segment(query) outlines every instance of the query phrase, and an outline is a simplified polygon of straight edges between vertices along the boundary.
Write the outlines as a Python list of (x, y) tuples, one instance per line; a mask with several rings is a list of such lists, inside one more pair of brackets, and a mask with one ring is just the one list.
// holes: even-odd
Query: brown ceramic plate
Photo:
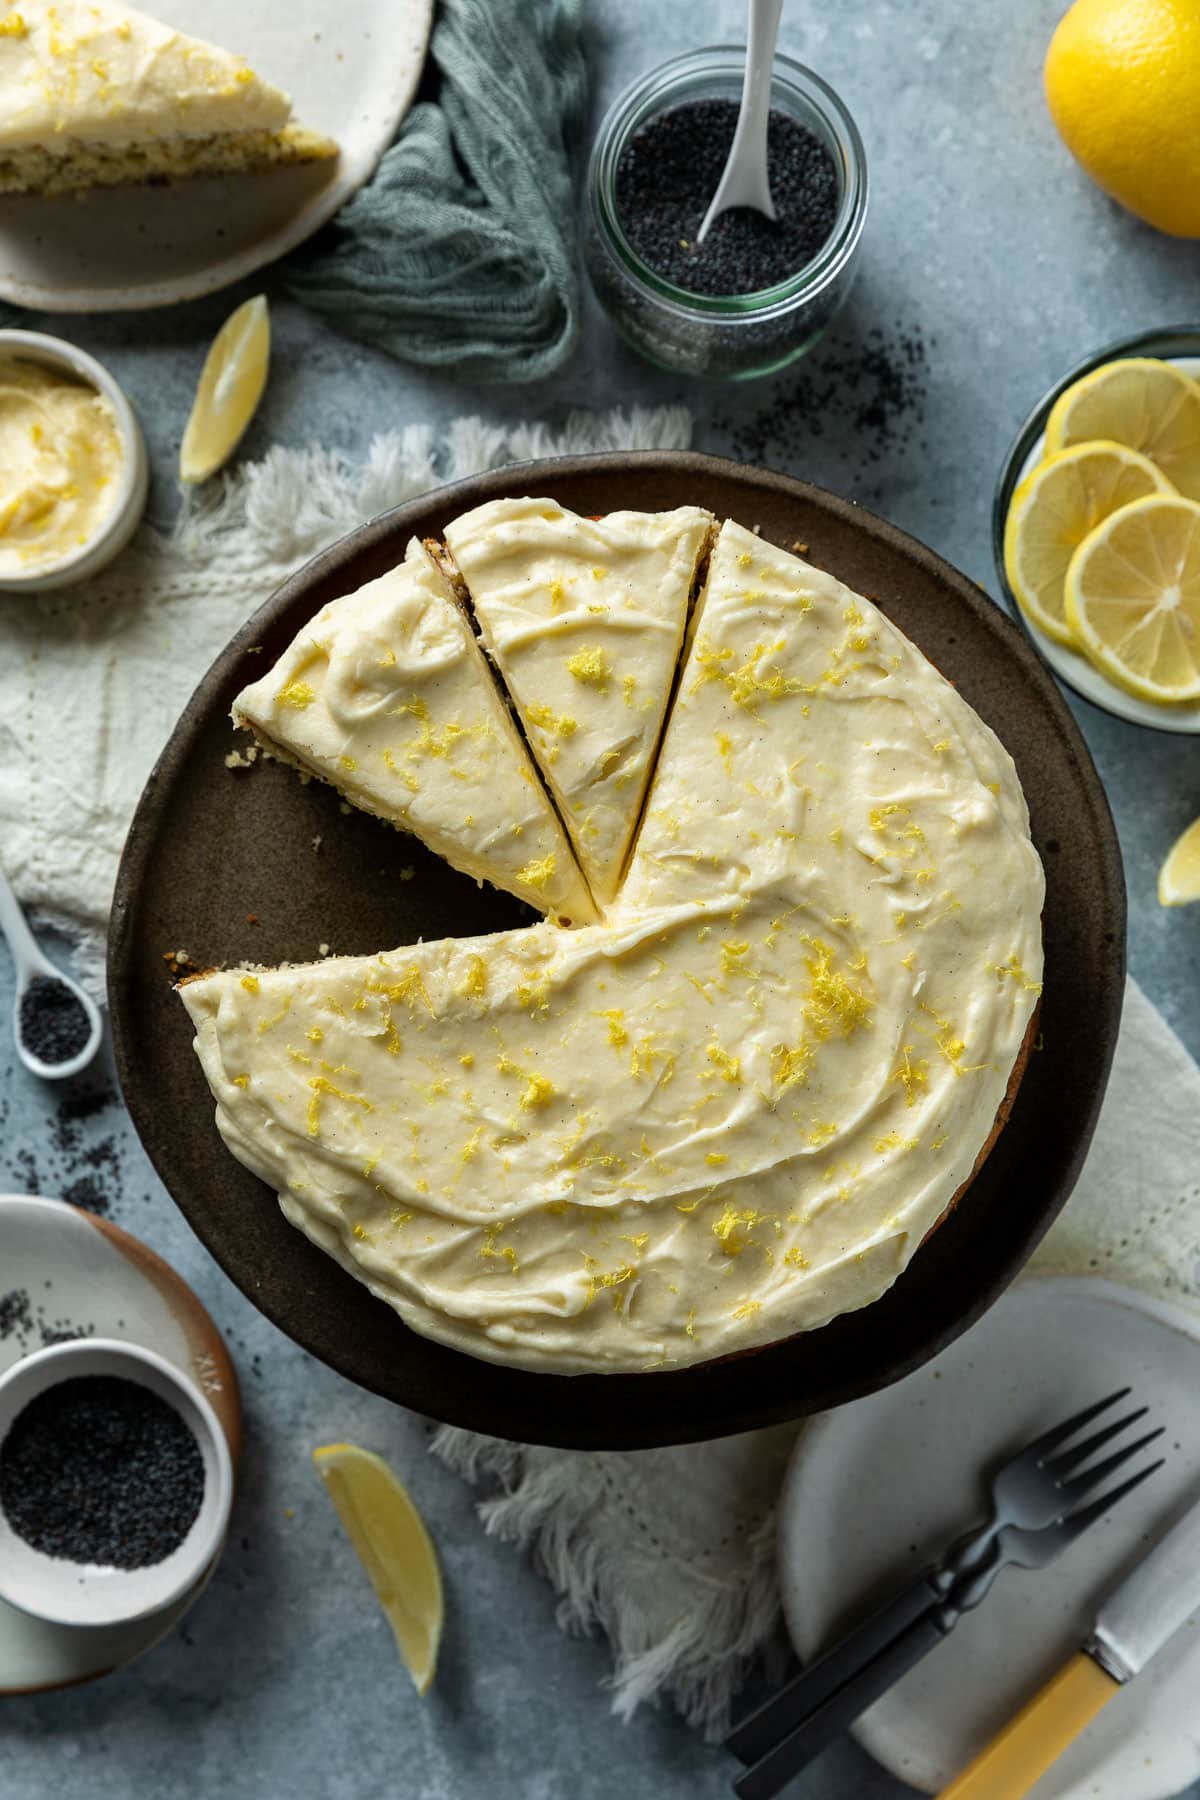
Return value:
[[(109, 984), (118, 1067), (128, 1107), (157, 1170), (199, 1236), (246, 1295), (300, 1345), (358, 1383), (441, 1420), (510, 1438), (563, 1446), (635, 1448), (714, 1437), (826, 1409), (897, 1380), (946, 1346), (1004, 1290), (1068, 1197), (1090, 1141), (1114, 1049), (1123, 989), (1125, 907), (1120, 855), (1106, 799), (1080, 733), (1056, 687), (1023, 637), (979, 589), (921, 545), (858, 507), (798, 481), (694, 454), (650, 452), (559, 459), (486, 474), (427, 495), (353, 532), (288, 581), (244, 627), (199, 685), (149, 781), (130, 832), (119, 874), (110, 941)], [(541, 492), (582, 513), (697, 503), (751, 526), (779, 545), (806, 544), (809, 558), (876, 600), (993, 726), (1017, 762), (1048, 880), (1041, 1048), (1031, 1057), (1010, 1120), (964, 1199), (884, 1299), (813, 1334), (718, 1365), (671, 1373), (561, 1377), (501, 1368), (420, 1338), (285, 1221), (271, 1193), (223, 1149), (186, 1015), (170, 984), (163, 953), (183, 947), (199, 965), (313, 959), (324, 942), (340, 953), (369, 953), (416, 939), (496, 930), (531, 918), (519, 902), (478, 886), (367, 815), (343, 813), (333, 791), (271, 763), (243, 775), (223, 763), (237, 739), (228, 718), (232, 698), (324, 603), (394, 566), (411, 535), (439, 534), (455, 514), (496, 496)]]

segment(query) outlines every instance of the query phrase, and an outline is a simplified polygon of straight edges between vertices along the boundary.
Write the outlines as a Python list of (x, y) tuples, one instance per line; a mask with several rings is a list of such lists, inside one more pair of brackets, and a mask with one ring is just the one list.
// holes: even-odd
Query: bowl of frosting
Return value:
[(127, 543), (145, 511), (149, 466), (141, 430), (130, 403), (111, 374), (92, 357), (62, 339), (23, 330), (0, 330), (0, 590), (35, 592), (82, 581), (108, 564)]

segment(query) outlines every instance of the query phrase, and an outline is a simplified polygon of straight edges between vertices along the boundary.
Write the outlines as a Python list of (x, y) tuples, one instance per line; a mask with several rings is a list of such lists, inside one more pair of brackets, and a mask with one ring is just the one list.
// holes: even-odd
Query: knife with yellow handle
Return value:
[(1103, 1603), (1084, 1645), (966, 1769), (943, 1790), (939, 1800), (1020, 1800), (1102, 1709), (1200, 1607), (1200, 1505), (1195, 1503)]

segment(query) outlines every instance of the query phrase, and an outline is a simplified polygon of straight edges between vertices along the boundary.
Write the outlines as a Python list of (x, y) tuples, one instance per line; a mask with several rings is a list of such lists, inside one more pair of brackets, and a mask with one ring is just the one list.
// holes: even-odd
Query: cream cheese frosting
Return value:
[(446, 529), (446, 542), (468, 589), (483, 640), (519, 710), (523, 728), (570, 835), (591, 890), (602, 909), (615, 900), (627, 851), (641, 810), (679, 658), (696, 572), (713, 526), (710, 513), (694, 506), (663, 513), (621, 511), (585, 519), (543, 497), (494, 500), (456, 519)]
[(0, 0), (0, 192), (30, 189), (57, 193), (99, 182), (136, 181), (203, 168), (250, 166), (333, 155), (336, 145), (290, 124), (291, 103), (284, 93), (259, 77), (240, 56), (178, 31), (133, 8), (97, 0)]
[(182, 988), (223, 1135), (235, 1155), (276, 1189), (287, 1217), (422, 1333), (489, 1360), (560, 1373), (678, 1367), (734, 1354), (811, 1329), (884, 1293), (969, 1178), (991, 1135), (1038, 1001), (1043, 883), (1014, 766), (996, 739), (942, 677), (868, 600), (730, 523), (718, 537), (630, 870), (608, 922), (566, 932), (552, 925), (274, 971), (237, 969), (196, 978)]
[(114, 510), (125, 453), (111, 402), (91, 385), (62, 369), (19, 359), (0, 359), (0, 575), (17, 574), (58, 563), (90, 541)]
[(102, 0), (19, 0), (11, 7), (0, 6), (0, 151), (47, 145), (66, 135), (90, 143), (127, 146), (149, 137), (283, 128), (290, 116), (290, 102), (282, 92), (260, 79), (242, 58), (177, 31), (132, 8)]
[(323, 608), (268, 672), (238, 694), (231, 711), (235, 723), (249, 727), (270, 748), (333, 785), (352, 803), (416, 834), (446, 861), (476, 878), (512, 892), (539, 910), (575, 921), (592, 920), (597, 914), (561, 825), (530, 765), (526, 752), (479, 646), (447, 580), (424, 547), (414, 539), (401, 566)]

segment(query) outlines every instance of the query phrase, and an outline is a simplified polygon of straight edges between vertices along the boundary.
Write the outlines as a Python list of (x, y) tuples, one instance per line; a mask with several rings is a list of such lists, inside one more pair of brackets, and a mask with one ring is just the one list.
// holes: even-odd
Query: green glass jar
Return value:
[(617, 173), (630, 138), (655, 115), (690, 101), (740, 100), (745, 49), (727, 45), (690, 52), (653, 69), (618, 97), (601, 124), (588, 166), (583, 258), (597, 296), (618, 333), (651, 361), (669, 370), (729, 380), (771, 374), (804, 354), (823, 334), (850, 290), (867, 206), (868, 184), (864, 149), (853, 119), (832, 89), (810, 70), (780, 54), (774, 61), (771, 106), (810, 130), (832, 156), (839, 186), (834, 228), (816, 256), (786, 280), (759, 291), (729, 296), (707, 296), (685, 290), (662, 278), (636, 254), (623, 228), (615, 198)]

